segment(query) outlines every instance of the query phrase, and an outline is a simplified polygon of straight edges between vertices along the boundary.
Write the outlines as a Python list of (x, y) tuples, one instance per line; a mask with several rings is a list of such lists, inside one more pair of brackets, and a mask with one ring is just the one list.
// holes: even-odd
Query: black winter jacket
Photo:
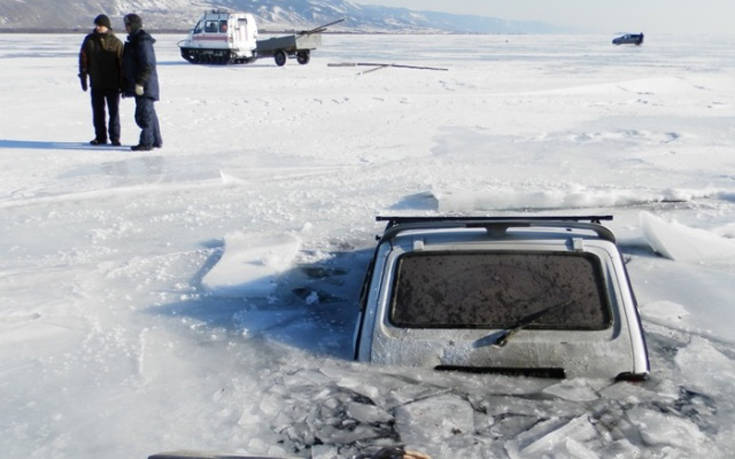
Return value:
[(159, 100), (159, 86), (156, 68), (156, 59), (153, 45), (156, 40), (149, 34), (143, 30), (139, 29), (129, 35), (124, 47), (123, 56), (123, 83), (122, 85), (123, 95), (131, 97), (136, 96), (135, 91), (135, 84), (144, 86), (144, 92), (143, 96), (155, 100)]
[(85, 78), (89, 75), (91, 86), (96, 89), (111, 90), (119, 90), (121, 83), (121, 72), (123, 48), (122, 42), (110, 31), (102, 34), (95, 31), (87, 35), (82, 43), (79, 55), (79, 76)]

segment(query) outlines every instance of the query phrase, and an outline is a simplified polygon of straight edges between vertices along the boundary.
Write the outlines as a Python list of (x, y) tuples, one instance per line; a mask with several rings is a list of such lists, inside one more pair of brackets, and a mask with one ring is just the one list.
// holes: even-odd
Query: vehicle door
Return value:
[(256, 26), (254, 24), (250, 25), (246, 17), (241, 17), (237, 19), (236, 29), (234, 34), (235, 40), (235, 47), (242, 51), (247, 50), (251, 50), (255, 48), (255, 41), (253, 37), (253, 32), (249, 29)]

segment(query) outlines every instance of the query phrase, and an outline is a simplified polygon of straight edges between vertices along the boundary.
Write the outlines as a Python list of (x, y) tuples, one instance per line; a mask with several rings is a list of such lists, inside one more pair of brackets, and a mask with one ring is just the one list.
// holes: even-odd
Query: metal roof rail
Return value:
[(375, 221), (388, 221), (387, 226), (380, 240), (386, 240), (391, 239), (401, 232), (409, 230), (416, 230), (438, 228), (483, 228), (494, 233), (505, 233), (509, 227), (543, 227), (565, 229), (578, 229), (591, 231), (595, 233), (601, 238), (614, 243), (615, 239), (614, 234), (607, 228), (601, 225), (601, 221), (612, 221), (612, 215), (595, 215), (591, 216), (516, 216), (504, 217), (472, 216), (403, 217), (399, 216), (377, 216)]
[(377, 216), (375, 221), (390, 221), (389, 226), (400, 223), (411, 223), (427, 221), (481, 221), (525, 221), (529, 220), (538, 221), (554, 221), (558, 220), (569, 221), (586, 221), (599, 224), (602, 220), (609, 221), (613, 220), (613, 215), (592, 215), (590, 216)]

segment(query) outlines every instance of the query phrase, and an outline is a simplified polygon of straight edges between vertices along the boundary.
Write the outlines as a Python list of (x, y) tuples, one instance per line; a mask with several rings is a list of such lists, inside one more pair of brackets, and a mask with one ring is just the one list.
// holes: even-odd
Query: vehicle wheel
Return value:
[(283, 66), (286, 64), (287, 56), (284, 50), (277, 50), (274, 55), (275, 63), (279, 66)]
[(297, 62), (302, 65), (308, 64), (310, 60), (310, 52), (307, 50), (303, 51), (299, 51), (297, 54)]

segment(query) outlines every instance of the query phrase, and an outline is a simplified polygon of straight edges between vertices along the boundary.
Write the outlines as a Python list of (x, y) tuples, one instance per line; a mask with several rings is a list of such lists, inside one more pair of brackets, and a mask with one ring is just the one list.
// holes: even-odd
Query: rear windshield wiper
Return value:
[(520, 319), (514, 326), (504, 329), (492, 345), (501, 347), (506, 345), (509, 339), (520, 330), (531, 324), (549, 312), (553, 310), (567, 306), (573, 303), (572, 299), (567, 301), (553, 304), (539, 311), (530, 314)]

